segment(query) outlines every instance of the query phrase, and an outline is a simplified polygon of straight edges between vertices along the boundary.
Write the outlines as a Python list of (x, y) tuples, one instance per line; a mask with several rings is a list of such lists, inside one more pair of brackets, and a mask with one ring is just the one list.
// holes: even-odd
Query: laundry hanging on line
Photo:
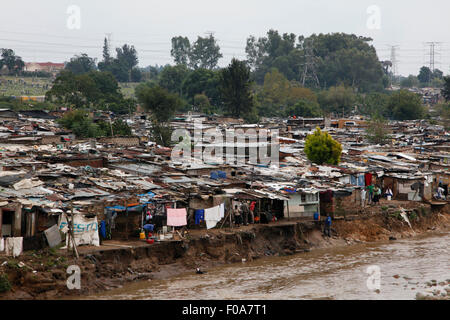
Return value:
[(187, 225), (187, 215), (186, 208), (182, 208), (178, 209), (167, 208), (167, 226), (171, 226), (176, 227), (183, 226)]
[(199, 210), (195, 210), (195, 224), (198, 225), (203, 221), (205, 221), (205, 210), (203, 209), (197, 209)]
[(205, 209), (205, 219), (207, 227), (207, 229), (209, 229), (214, 228), (221, 219), (221, 213), (220, 206), (216, 206), (216, 207)]

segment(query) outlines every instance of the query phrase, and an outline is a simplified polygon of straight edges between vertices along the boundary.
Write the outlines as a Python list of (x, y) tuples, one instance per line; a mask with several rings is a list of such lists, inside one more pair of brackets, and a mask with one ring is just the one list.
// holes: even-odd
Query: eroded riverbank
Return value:
[[(273, 256), (282, 258), (295, 255), (300, 261), (309, 254), (329, 248), (348, 248), (361, 245), (365, 241), (386, 241), (439, 231), (448, 230), (450, 223), (449, 213), (445, 210), (428, 212), (411, 221), (412, 228), (397, 217), (387, 213), (374, 212), (345, 220), (336, 220), (333, 225), (335, 237), (329, 239), (323, 237), (318, 226), (309, 221), (284, 221), (267, 225), (258, 225), (235, 229), (198, 230), (190, 232), (188, 238), (183, 241), (164, 242), (152, 245), (143, 244), (132, 248), (96, 249), (92, 251), (86, 250), (78, 261), (62, 253), (48, 250), (44, 252), (29, 252), (17, 259), (8, 259), (2, 256), (1, 267), (2, 273), (7, 275), (12, 287), (10, 291), (0, 294), (1, 299), (53, 299), (63, 297), (84, 297), (124, 286), (128, 283), (139, 281), (144, 285), (150, 281), (164, 281), (168, 279), (175, 282), (180, 275), (192, 273), (197, 266), (207, 270), (235, 263), (256, 263), (260, 260)], [(81, 267), (81, 290), (69, 290), (66, 285), (66, 267), (72, 263)], [(18, 266), (21, 261), (25, 266)], [(234, 281), (231, 275), (229, 281)]]

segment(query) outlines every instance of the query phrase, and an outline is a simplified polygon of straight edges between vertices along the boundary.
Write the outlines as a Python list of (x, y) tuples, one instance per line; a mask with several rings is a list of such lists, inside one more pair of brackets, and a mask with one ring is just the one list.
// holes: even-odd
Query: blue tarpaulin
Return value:
[(152, 198), (156, 195), (154, 193), (150, 192), (149, 192), (145, 194), (139, 194), (136, 196), (141, 197), (147, 197)]

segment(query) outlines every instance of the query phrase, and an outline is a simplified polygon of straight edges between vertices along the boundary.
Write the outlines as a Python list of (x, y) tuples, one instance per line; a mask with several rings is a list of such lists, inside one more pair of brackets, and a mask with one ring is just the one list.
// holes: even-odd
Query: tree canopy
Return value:
[(373, 39), (340, 33), (312, 35), (307, 38), (290, 33), (279, 34), (277, 30), (269, 30), (266, 37), (257, 38), (250, 36), (247, 40), (246, 50), (248, 62), (254, 71), (255, 80), (259, 83), (263, 82), (266, 73), (275, 67), (289, 80), (296, 80), (309, 87), (319, 87), (323, 88), (342, 84), (356, 88), (361, 91), (382, 90), (385, 85), (383, 67), (377, 56), (375, 48), (369, 44)]
[(340, 143), (336, 141), (325, 131), (321, 131), (320, 128), (316, 128), (313, 134), (307, 136), (304, 151), (310, 161), (314, 163), (319, 165), (326, 164), (335, 165), (339, 164), (342, 151), (342, 147)]
[(153, 119), (160, 123), (163, 122), (168, 122), (173, 116), (175, 112), (180, 106), (181, 104), (178, 96), (169, 92), (165, 89), (158, 86), (154, 87), (149, 87), (141, 89), (137, 94), (138, 99), (145, 109), (152, 112)]
[(107, 71), (112, 73), (118, 82), (137, 82), (141, 81), (142, 77), (142, 73), (137, 66), (139, 61), (137, 51), (134, 46), (126, 44), (125, 43), (122, 47), (116, 48), (116, 58), (110, 57), (110, 51), (109, 44), (106, 37), (104, 41), (103, 54), (103, 59), (98, 65), (98, 69), (101, 71)]
[(246, 63), (233, 58), (229, 66), (220, 72), (220, 87), (221, 95), (226, 112), (236, 117), (254, 112), (254, 102), (251, 90), (252, 81), (250, 79), (250, 70)]
[(78, 75), (66, 70), (59, 73), (54, 81), (51, 89), (46, 94), (46, 99), (50, 101), (55, 101), (68, 104), (76, 108), (87, 108), (91, 107), (105, 109), (110, 105), (114, 105), (120, 113), (120, 107), (125, 107), (124, 112), (129, 112), (130, 108), (134, 108), (134, 104), (124, 98), (120, 90), (118, 83), (112, 74), (108, 72), (93, 71)]
[(2, 50), (1, 48), (0, 70), (0, 72), (5, 65), (8, 70), (8, 74), (16, 75), (22, 72), (25, 66), (25, 65), (21, 57), (17, 56), (13, 50), (4, 48)]
[(208, 37), (200, 37), (199, 35), (197, 39), (192, 45), (187, 37), (178, 36), (172, 38), (172, 45), (171, 54), (176, 64), (187, 65), (193, 69), (207, 69), (211, 70), (216, 68), (219, 61), (223, 56), (217, 43), (217, 41), (212, 34)]
[(71, 58), (69, 62), (66, 64), (65, 69), (71, 72), (76, 75), (80, 75), (86, 73), (96, 70), (96, 59), (89, 57), (87, 54), (83, 53), (80, 55), (76, 55), (75, 57)]
[(421, 97), (417, 94), (403, 89), (393, 93), (390, 97), (387, 107), (389, 111), (390, 109), (391, 117), (396, 120), (408, 120), (421, 119), (424, 115), (425, 111), (422, 104)]

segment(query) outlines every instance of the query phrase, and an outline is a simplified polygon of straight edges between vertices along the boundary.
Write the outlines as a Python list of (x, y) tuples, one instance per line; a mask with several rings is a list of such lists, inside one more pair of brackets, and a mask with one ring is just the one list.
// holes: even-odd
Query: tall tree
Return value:
[(179, 37), (173, 37), (171, 41), (172, 41), (172, 44), (171, 55), (174, 59), (175, 64), (187, 65), (188, 63), (189, 56), (191, 47), (189, 40), (187, 37), (177, 36)]
[(228, 113), (236, 117), (248, 114), (252, 112), (254, 108), (254, 102), (251, 90), (250, 69), (245, 62), (233, 58), (229, 66), (220, 72), (220, 87), (221, 95), (225, 109)]
[(137, 99), (141, 102), (145, 109), (151, 111), (154, 120), (160, 123), (168, 122), (172, 117), (177, 109), (180, 107), (180, 101), (177, 95), (169, 92), (165, 89), (158, 86), (156, 87), (150, 87), (144, 88), (137, 93)]
[(81, 55), (77, 55), (74, 57), (66, 64), (65, 69), (72, 72), (73, 74), (78, 75), (93, 71), (96, 69), (96, 62), (95, 58), (90, 58), (87, 54), (83, 53)]
[(423, 84), (430, 83), (433, 77), (433, 74), (430, 68), (423, 66), (420, 70), (418, 77), (419, 81)]
[(131, 82), (132, 80), (132, 70), (138, 65), (138, 61), (137, 52), (134, 46), (130, 46), (126, 44), (125, 44), (120, 48), (116, 48), (117, 58), (117, 62), (121, 65), (127, 70), (128, 74), (128, 81)]
[(211, 70), (217, 67), (218, 62), (223, 56), (220, 52), (220, 48), (216, 40), (213, 35), (208, 36), (210, 37), (204, 38), (199, 36), (196, 42), (193, 44), (189, 54), (189, 66), (195, 69), (202, 68)]
[(15, 55), (15, 52), (11, 49), (1, 49), (0, 70), (5, 66), (7, 67), (9, 73), (14, 75), (19, 73), (23, 70), (25, 65), (21, 57)]
[(113, 59), (112, 58), (110, 54), (110, 50), (108, 40), (105, 36), (104, 40), (103, 51), (103, 61), (99, 62), (98, 67), (100, 71), (104, 71), (108, 70), (108, 69), (111, 64)]

